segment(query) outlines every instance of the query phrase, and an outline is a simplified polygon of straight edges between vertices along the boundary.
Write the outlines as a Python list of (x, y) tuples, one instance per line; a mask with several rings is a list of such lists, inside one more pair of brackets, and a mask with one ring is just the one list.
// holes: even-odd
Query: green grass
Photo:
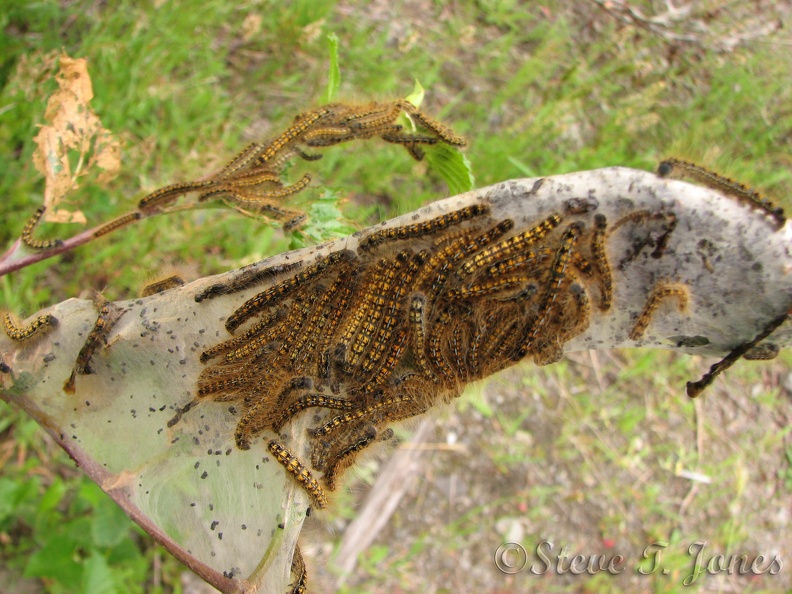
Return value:
[[(110, 185), (82, 187), (69, 197), (94, 225), (128, 210), (147, 192), (165, 184), (195, 178), (218, 167), (250, 140), (279, 132), (297, 112), (322, 100), (328, 84), (328, 33), (338, 37), (341, 100), (406, 96), (418, 78), (427, 91), (424, 108), (469, 138), (468, 156), (479, 186), (521, 176), (544, 175), (614, 165), (652, 169), (665, 154), (688, 156), (760, 189), (790, 208), (792, 123), (789, 52), (771, 39), (719, 53), (707, 45), (674, 43), (635, 27), (623, 27), (592, 4), (549, 2), (540, 7), (507, 1), (425, 2), (391, 16), (361, 1), (237, 2), (133, 1), (114, 3), (0, 0), (0, 193), (3, 197), (0, 242), (9, 246), (42, 198), (44, 181), (32, 166), (33, 139), (55, 85), (52, 75), (58, 51), (88, 59), (95, 95), (92, 107), (123, 144), (123, 171)], [(499, 473), (504, 487), (442, 527), (431, 524), (409, 544), (379, 542), (362, 560), (355, 591), (380, 591), (384, 582), (404, 589), (434, 582), (431, 544), (466, 539), (494, 517), (517, 514), (520, 502), (530, 503), (523, 516), (550, 531), (559, 496), (580, 511), (591, 497), (602, 503), (592, 513), (603, 535), (617, 535), (638, 545), (676, 535), (678, 543), (687, 543), (694, 533), (682, 530), (690, 517), (678, 510), (689, 484), (677, 479), (662, 487), (677, 468), (691, 468), (712, 476), (728, 471), (705, 495), (725, 507), (748, 496), (744, 482), (756, 489), (750, 459), (759, 452), (781, 453), (775, 475), (789, 493), (792, 459), (789, 432), (754, 435), (758, 443), (731, 448), (717, 419), (704, 423), (713, 447), (729, 451), (711, 463), (695, 454), (695, 406), (679, 396), (679, 386), (702, 370), (703, 363), (659, 353), (627, 353), (605, 368), (605, 390), (579, 361), (508, 377), (525, 396), (516, 410), (499, 408), (484, 394), (470, 400), (460, 414), (491, 432), (475, 465)], [(0, 438), (3, 444), (0, 507), (0, 559), (16, 580), (26, 576), (43, 592), (180, 592), (179, 567), (169, 556), (158, 573), (151, 568), (160, 550), (115, 510), (27, 418), (0, 404)], [(129, 297), (164, 265), (180, 264), (200, 275), (213, 274), (319, 238), (320, 229), (297, 239), (228, 211), (210, 210), (153, 219), (59, 258), (32, 266), (0, 280), (1, 306), (24, 314), (95, 288), (114, 299)], [(329, 221), (340, 203), (343, 216), (360, 226), (411, 210), (448, 192), (441, 178), (398, 148), (372, 142), (329, 149), (314, 169), (317, 182), (332, 193), (311, 206)], [(702, 506), (716, 548), (750, 541), (751, 528), (736, 514), (712, 513)], [(764, 366), (741, 365), (728, 375), (737, 393), (763, 383)], [(789, 397), (775, 384), (748, 403), (764, 411), (789, 410)], [(751, 18), (752, 3), (739, 1), (727, 12), (712, 11), (712, 27)], [(572, 584), (589, 592), (610, 592), (618, 583), (600, 576)], [(561, 468), (576, 476), (571, 487), (529, 478)], [(656, 579), (640, 583), (657, 592), (687, 591)], [(343, 496), (338, 517), (353, 517), (351, 497)], [(389, 572), (375, 569), (393, 551), (400, 551)], [(625, 488), (633, 476), (650, 472), (639, 489)], [(527, 585), (503, 581), (503, 592)], [(507, 477), (530, 477), (516, 487)], [(547, 426), (534, 422), (538, 406)], [(788, 357), (771, 369), (789, 369)]]

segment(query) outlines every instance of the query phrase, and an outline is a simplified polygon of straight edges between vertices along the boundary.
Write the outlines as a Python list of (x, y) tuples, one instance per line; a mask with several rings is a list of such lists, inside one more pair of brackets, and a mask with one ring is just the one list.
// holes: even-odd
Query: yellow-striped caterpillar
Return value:
[(195, 301), (199, 302), (219, 296), (233, 293), (244, 290), (259, 283), (264, 280), (296, 269), (302, 267), (302, 262), (293, 262), (289, 263), (267, 267), (262, 267), (257, 264), (250, 265), (239, 270), (237, 275), (229, 282), (212, 285), (194, 296)]
[(230, 316), (225, 325), (227, 330), (232, 333), (244, 322), (258, 313), (264, 308), (275, 304), (308, 282), (327, 273), (336, 264), (350, 260), (353, 256), (352, 252), (343, 250), (328, 255), (317, 263), (309, 267), (290, 278), (260, 293), (247, 301)]
[(89, 375), (95, 373), (90, 364), (96, 351), (103, 344), (107, 345), (107, 339), (113, 328), (126, 311), (100, 296), (96, 296), (96, 303), (99, 313), (94, 326), (78, 354), (72, 373), (64, 384), (63, 389), (67, 394), (75, 393), (75, 375)]
[(103, 236), (120, 228), (131, 223), (139, 220), (143, 217), (143, 213), (136, 211), (119, 217), (101, 226), (93, 232), (93, 237), (96, 238)]
[(652, 290), (642, 311), (629, 335), (630, 340), (637, 340), (642, 337), (650, 322), (652, 317), (663, 301), (671, 297), (676, 297), (679, 311), (683, 312), (687, 309), (689, 300), (689, 289), (684, 285), (679, 283), (665, 282), (659, 282)]
[(172, 275), (163, 279), (146, 284), (141, 291), (141, 297), (146, 297), (167, 291), (185, 285), (185, 280), (178, 275)]
[(310, 471), (284, 446), (278, 442), (273, 440), (268, 443), (268, 448), (270, 452), (276, 459), (299, 484), (304, 488), (311, 498), (314, 506), (318, 509), (325, 509), (327, 506), (327, 499), (321, 487)]
[(761, 209), (775, 220), (776, 229), (780, 229), (786, 221), (782, 208), (775, 206), (757, 192), (736, 181), (718, 174), (696, 164), (674, 158), (670, 158), (660, 163), (657, 174), (662, 177), (688, 178), (736, 199), (744, 204)]
[(50, 314), (39, 316), (26, 326), (19, 326), (19, 322), (15, 321), (11, 313), (7, 312), (3, 315), (4, 329), (7, 336), (13, 340), (18, 341), (24, 341), (57, 325), (58, 321), (55, 317)]
[(21, 239), (24, 244), (32, 249), (41, 250), (51, 249), (59, 247), (63, 245), (63, 241), (59, 239), (45, 240), (34, 239), (33, 234), (46, 210), (46, 206), (39, 206), (34, 213), (26, 223), (21, 234)]
[(476, 205), (457, 210), (422, 223), (386, 229), (372, 233), (360, 241), (359, 249), (368, 250), (384, 242), (409, 239), (440, 232), (469, 219), (487, 214), (490, 209), (484, 205)]
[(170, 204), (180, 196), (202, 189), (211, 187), (214, 183), (212, 180), (203, 180), (199, 181), (195, 181), (172, 184), (168, 186), (161, 188), (149, 194), (140, 200), (137, 207), (142, 211), (149, 212), (153, 209)]

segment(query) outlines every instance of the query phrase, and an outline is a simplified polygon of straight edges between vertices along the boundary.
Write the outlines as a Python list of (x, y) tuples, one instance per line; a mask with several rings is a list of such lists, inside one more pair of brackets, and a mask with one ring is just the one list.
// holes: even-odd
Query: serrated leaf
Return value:
[(338, 207), (340, 197), (337, 192), (326, 188), (322, 195), (311, 204), (308, 214), (308, 222), (300, 231), (303, 237), (309, 239), (311, 243), (317, 243), (345, 236), (355, 231), (354, 227), (344, 221), (343, 215)]
[(444, 144), (439, 144), (425, 148), (426, 160), (430, 168), (439, 173), (448, 186), (450, 195), (454, 195), (470, 191), (476, 186), (470, 163), (466, 157), (458, 148)]

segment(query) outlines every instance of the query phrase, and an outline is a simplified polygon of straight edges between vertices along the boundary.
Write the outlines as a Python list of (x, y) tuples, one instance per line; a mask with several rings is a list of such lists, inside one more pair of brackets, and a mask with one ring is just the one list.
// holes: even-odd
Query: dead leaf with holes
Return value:
[(44, 204), (47, 208), (45, 219), (49, 222), (86, 224), (86, 217), (80, 210), (72, 211), (57, 208), (69, 192), (79, 188), (78, 179), (89, 174), (95, 175), (95, 183), (105, 184), (115, 177), (120, 167), (120, 143), (110, 130), (103, 127), (100, 119), (90, 107), (93, 91), (86, 60), (82, 58), (74, 59), (63, 53), (59, 60), (60, 69), (56, 77), (59, 88), (49, 99), (45, 115), (48, 124), (42, 126), (34, 140), (38, 146), (33, 155), (34, 165), (45, 177), (45, 189)]

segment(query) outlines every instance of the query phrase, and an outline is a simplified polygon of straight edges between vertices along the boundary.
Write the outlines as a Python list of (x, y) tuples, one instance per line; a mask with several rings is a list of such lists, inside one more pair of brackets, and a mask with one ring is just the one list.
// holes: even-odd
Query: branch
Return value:
[[(317, 490), (329, 489), (358, 452), (373, 441), (387, 440), (390, 425), (457, 395), (465, 384), (515, 363), (519, 356), (547, 365), (568, 351), (633, 347), (665, 348), (688, 354), (722, 356), (741, 348), (757, 355), (790, 345), (792, 325), (784, 322), (792, 304), (792, 223), (781, 225), (773, 210), (709, 189), (622, 167), (535, 179), (513, 180), (443, 200), (344, 239), (276, 256), (256, 264), (140, 299), (114, 303), (117, 320), (112, 328), (96, 323), (98, 311), (92, 302), (72, 299), (46, 309), (59, 324), (20, 343), (0, 336), (0, 353), (11, 372), (2, 376), (2, 397), (29, 412), (136, 521), (220, 590), (284, 592), (290, 580), (290, 560), (309, 504), (317, 508)], [(304, 474), (292, 481), (268, 451), (267, 441), (282, 441), (318, 482), (313, 488)], [(360, 367), (350, 376), (344, 370), (356, 347), (344, 352), (341, 330), (358, 317), (362, 318)], [(271, 419), (304, 399), (306, 391), (326, 399), (309, 413), (291, 412), (280, 430), (272, 431)], [(340, 417), (328, 399), (349, 402), (351, 421), (337, 421), (346, 431), (327, 430), (324, 439), (305, 430)], [(364, 363), (382, 339), (387, 356), (367, 378)], [(342, 320), (325, 352), (316, 347), (334, 313)], [(92, 374), (77, 375), (73, 395), (62, 390), (78, 359)], [(326, 352), (332, 354), (331, 382), (314, 370)], [(256, 335), (246, 317), (275, 320)], [(205, 385), (233, 379), (224, 391), (206, 391)], [(219, 358), (200, 355), (220, 345), (227, 348)], [(473, 367), (476, 344), (489, 356)], [(422, 286), (417, 269), (437, 272)], [(392, 334), (380, 334), (392, 313)], [(433, 298), (429, 285), (446, 283)], [(539, 224), (555, 213), (556, 226)], [(329, 462), (315, 460), (328, 448)], [(522, 236), (523, 249), (509, 251)], [(760, 344), (752, 344), (762, 332), (769, 334)], [(365, 322), (375, 326), (366, 340)], [(85, 342), (98, 341), (87, 355)], [(378, 380), (389, 364), (392, 374)]]

